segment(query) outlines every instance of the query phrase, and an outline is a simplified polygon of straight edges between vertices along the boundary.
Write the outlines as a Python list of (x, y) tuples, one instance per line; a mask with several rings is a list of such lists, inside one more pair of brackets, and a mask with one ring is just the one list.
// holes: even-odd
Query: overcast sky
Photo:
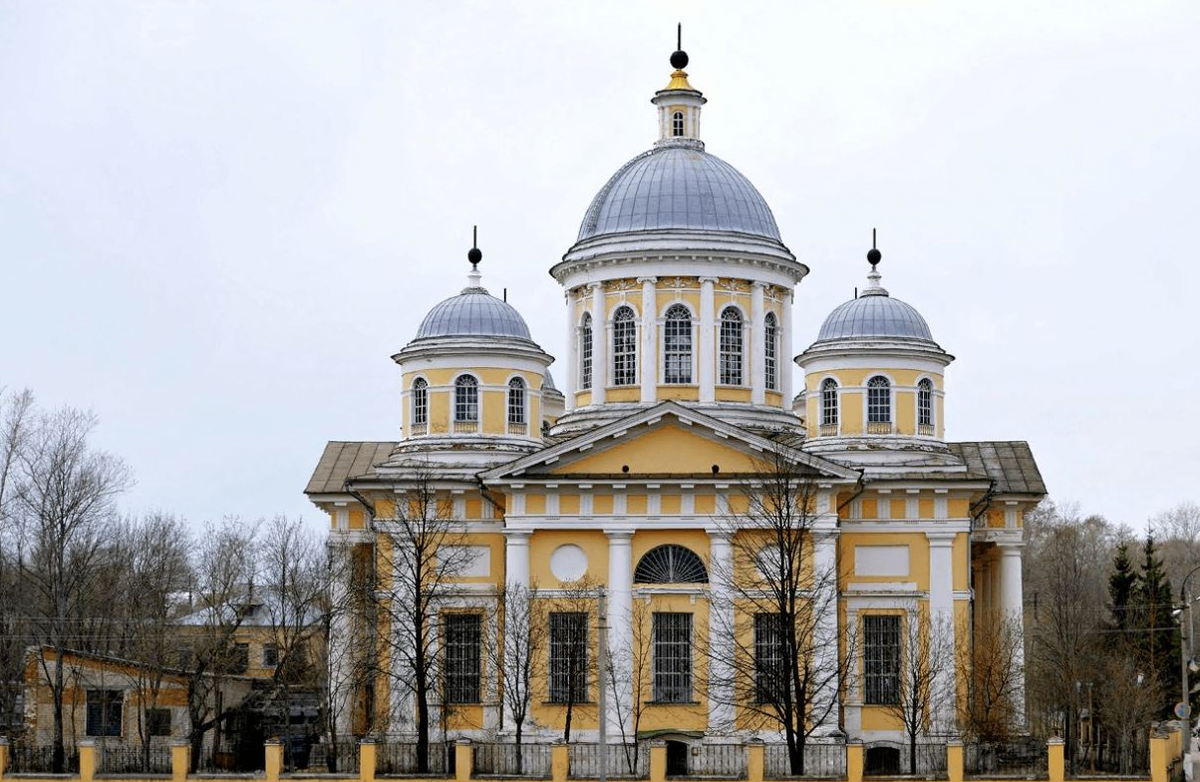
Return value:
[(922, 311), (939, 342), (958, 358), (947, 374), (947, 435), (951, 440), (1028, 439), (1053, 496), (1134, 526), (1182, 499), (1200, 500), (1196, 243), (1200, 165), (1200, 2), (1121, 2), (456, 3), (54, 3), (28, 1), (0, 4), (0, 386), (33, 388), (44, 405), (91, 407), (103, 421), (96, 441), (129, 461), (139, 481), (122, 503), (129, 511), (163, 508), (197, 522), (226, 515), (316, 514), (301, 492), (326, 440), (397, 438), (400, 376), (388, 357), (411, 339), (425, 310), (464, 285), (471, 224), (479, 223), (485, 285), (519, 307), (564, 383), (566, 331), (560, 290), (546, 272), (572, 243), (589, 200), (619, 166), (654, 142), (657, 122), (649, 98), (667, 83), (676, 21), (682, 21), (692, 83), (708, 97), (702, 128), (707, 148), (745, 173), (770, 203), (787, 245), (812, 271), (797, 290), (794, 341), (799, 350), (814, 339), (823, 317), (864, 282), (871, 227), (879, 228), (884, 286)]

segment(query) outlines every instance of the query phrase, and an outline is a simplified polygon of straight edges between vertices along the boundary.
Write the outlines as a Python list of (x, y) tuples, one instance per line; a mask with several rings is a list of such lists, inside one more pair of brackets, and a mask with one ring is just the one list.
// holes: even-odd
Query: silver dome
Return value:
[(550, 391), (559, 392), (555, 384), (552, 375), (548, 369), (544, 372), (542, 390), (545, 391)]
[(876, 337), (916, 339), (933, 342), (933, 338), (927, 322), (914, 307), (900, 300), (891, 297), (877, 288), (839, 306), (831, 312), (822, 325), (817, 341), (847, 338), (865, 338)]
[(595, 197), (586, 213), (578, 235), (578, 242), (602, 234), (671, 229), (739, 232), (779, 241), (779, 231), (768, 204), (746, 177), (720, 158), (704, 152), (701, 145), (662, 145), (638, 156), (620, 168)]
[(467, 336), (489, 336), (531, 340), (530, 332), (527, 325), (516, 309), (507, 303), (490, 295), (482, 288), (467, 288), (461, 293), (443, 301), (432, 308), (421, 323), (415, 339)]

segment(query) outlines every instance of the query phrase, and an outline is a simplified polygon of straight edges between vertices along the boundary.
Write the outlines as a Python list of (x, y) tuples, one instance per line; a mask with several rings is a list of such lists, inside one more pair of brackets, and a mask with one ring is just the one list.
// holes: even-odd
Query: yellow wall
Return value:
[(679, 426), (667, 425), (630, 440), (619, 443), (599, 453), (574, 461), (555, 470), (556, 474), (579, 473), (597, 473), (622, 474), (622, 466), (628, 465), (631, 473), (711, 473), (712, 464), (719, 464), (722, 472), (755, 472), (759, 466), (742, 452), (728, 445), (714, 441)]

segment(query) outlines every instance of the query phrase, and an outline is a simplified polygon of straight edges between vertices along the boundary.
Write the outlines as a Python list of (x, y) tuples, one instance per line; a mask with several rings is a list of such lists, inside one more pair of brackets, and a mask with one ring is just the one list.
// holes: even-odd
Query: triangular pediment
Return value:
[(859, 472), (787, 446), (672, 402), (665, 402), (529, 455), (483, 474), (485, 480), (562, 476), (714, 476), (713, 466), (720, 475), (761, 474), (780, 451), (814, 477), (825, 477), (832, 480), (856, 480)]

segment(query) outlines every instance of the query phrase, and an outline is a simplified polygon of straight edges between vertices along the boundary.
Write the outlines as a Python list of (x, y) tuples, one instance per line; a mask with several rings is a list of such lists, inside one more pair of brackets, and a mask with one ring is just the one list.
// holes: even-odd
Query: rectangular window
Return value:
[(667, 384), (690, 384), (692, 380), (692, 324), (689, 313), (680, 305), (673, 305), (667, 313), (663, 328), (663, 382)]
[(777, 390), (777, 330), (773, 319), (769, 319), (766, 323), (764, 329), (765, 382), (767, 390)]
[(784, 627), (781, 613), (760, 613), (755, 616), (755, 674), (756, 698), (759, 703), (778, 703), (784, 701), (779, 697), (787, 691), (786, 671), (784, 664), (785, 656)]
[(580, 329), (580, 390), (590, 390), (592, 386), (592, 333), (590, 316), (585, 316), (584, 324)]
[(445, 698), (447, 703), (458, 704), (480, 703), (482, 618), (479, 614), (448, 614), (445, 618)]
[(587, 644), (588, 615), (584, 612), (550, 612), (549, 617), (550, 645), (550, 661), (549, 701), (557, 703), (575, 703), (586, 702), (588, 689), (587, 674), (588, 651)]
[(742, 323), (740, 317), (734, 317), (728, 309), (722, 316), (719, 334), (719, 377), (718, 382), (723, 385), (742, 385), (743, 356)]
[(234, 673), (241, 673), (245, 672), (249, 664), (249, 645), (246, 643), (236, 643), (230, 651), (230, 671)]
[(146, 710), (145, 719), (146, 729), (149, 736), (170, 736), (172, 732), (171, 710), (167, 708), (151, 708)]
[(86, 697), (86, 735), (94, 737), (122, 736), (122, 714), (123, 694), (121, 690), (97, 690), (87, 690)]
[(895, 615), (863, 615), (864, 703), (871, 705), (894, 705), (899, 703), (901, 643), (901, 627), (902, 617)]
[(636, 360), (636, 348), (637, 334), (636, 325), (632, 311), (627, 308), (622, 308), (617, 314), (613, 322), (613, 384), (617, 386), (635, 385), (637, 381)]
[(519, 425), (525, 423), (525, 386), (520, 380), (514, 380), (509, 383), (508, 401), (507, 412), (509, 424), (515, 424)]
[(278, 647), (274, 644), (266, 644), (263, 648), (262, 663), (264, 667), (274, 667), (278, 665)]
[(654, 701), (662, 703), (689, 703), (692, 699), (692, 655), (691, 651), (692, 613), (678, 613), (654, 612), (653, 617), (653, 688)]
[(412, 403), (412, 420), (413, 424), (420, 425), (427, 424), (428, 420), (428, 387), (424, 380), (418, 380), (413, 384)]

